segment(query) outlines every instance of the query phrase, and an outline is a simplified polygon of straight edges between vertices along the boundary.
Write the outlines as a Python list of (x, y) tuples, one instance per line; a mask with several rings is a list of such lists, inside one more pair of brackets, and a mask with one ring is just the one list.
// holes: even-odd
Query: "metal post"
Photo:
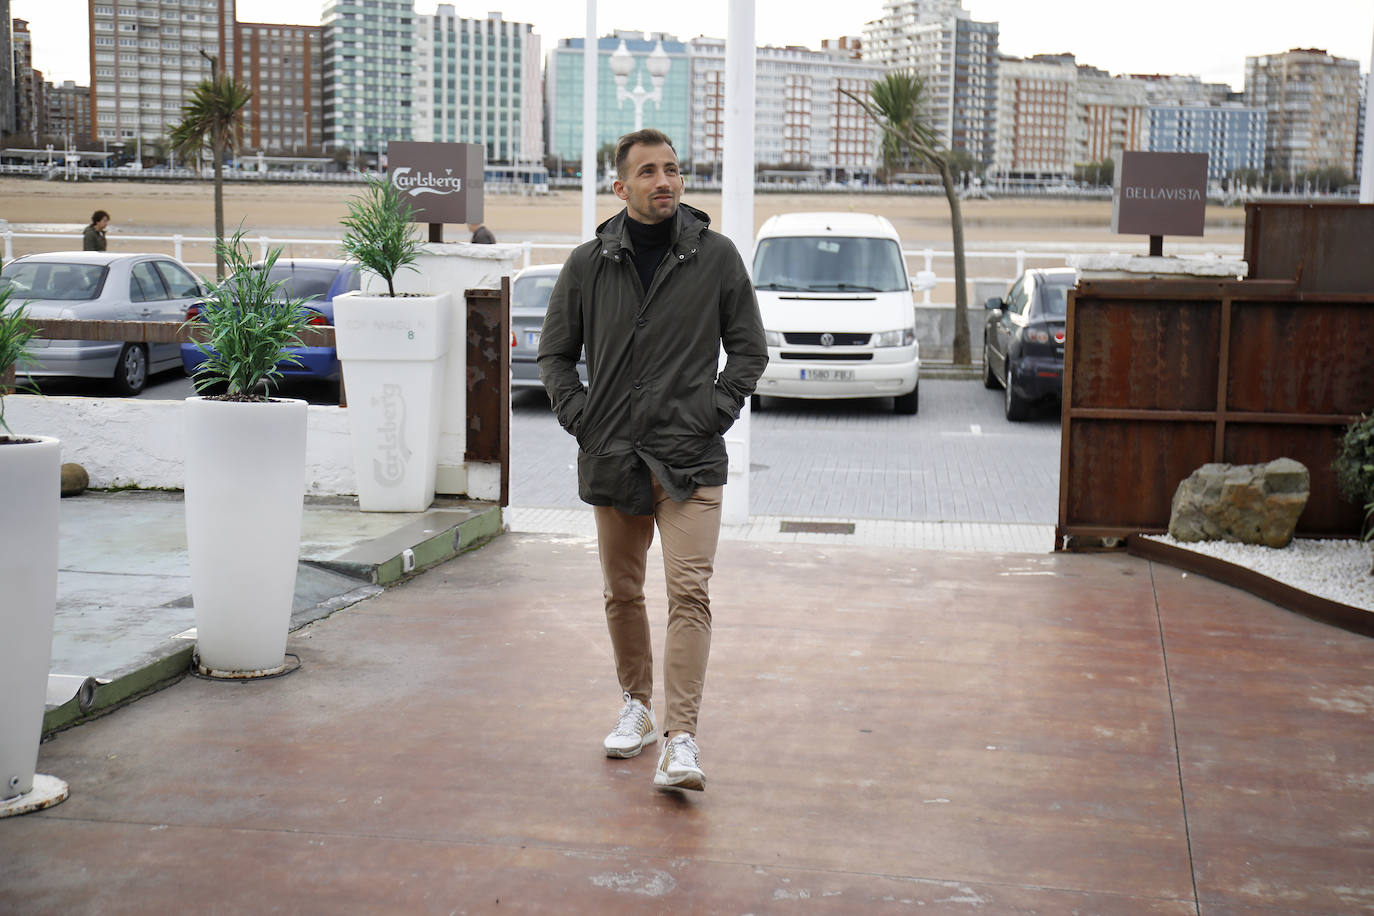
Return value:
[(522, 241), (523, 262), (522, 267), (528, 269), (531, 265), (531, 257), (532, 247), (529, 240)]
[(183, 242), (183, 236), (179, 234), (175, 234), (173, 237), (174, 257), (178, 260), (182, 260)]
[[(933, 272), (934, 251), (930, 248), (923, 248), (924, 270), (928, 272)], [(931, 305), (931, 289), (928, 288), (923, 291), (923, 305), (927, 306)]]
[[(743, 258), (747, 268), (751, 266), (754, 226), (755, 70), (755, 6), (753, 0), (730, 0), (725, 64), (724, 181), (722, 192), (722, 231), (733, 242)], [(749, 517), (750, 435), (751, 420), (750, 407), (746, 401), (738, 421), (725, 435), (729, 460), (728, 486), (723, 490), (722, 523), (733, 525), (747, 524)]]
[(586, 36), (584, 42), (583, 81), (583, 114), (582, 121), (583, 133), (582, 156), (582, 215), (580, 241), (592, 239), (595, 231), (596, 217), (595, 207), (597, 176), (597, 75), (598, 53), (596, 33), (596, 0), (586, 0)]

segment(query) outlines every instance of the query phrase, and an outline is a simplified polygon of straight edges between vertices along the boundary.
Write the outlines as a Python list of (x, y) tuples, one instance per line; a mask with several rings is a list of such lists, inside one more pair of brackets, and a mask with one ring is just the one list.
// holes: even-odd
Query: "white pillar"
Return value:
[[(732, 240), (747, 265), (751, 268), (754, 230), (755, 44), (755, 5), (753, 0), (730, 0), (726, 49), (724, 145), (721, 231)], [(737, 422), (726, 435), (729, 463), (728, 485), (723, 492), (722, 523), (730, 525), (747, 524), (749, 516), (750, 433), (751, 415), (747, 401)]]
[(580, 241), (590, 240), (595, 232), (596, 222), (595, 204), (597, 179), (597, 75), (598, 53), (596, 31), (596, 0), (586, 0), (586, 36), (584, 44), (583, 94), (582, 199), (582, 217)]

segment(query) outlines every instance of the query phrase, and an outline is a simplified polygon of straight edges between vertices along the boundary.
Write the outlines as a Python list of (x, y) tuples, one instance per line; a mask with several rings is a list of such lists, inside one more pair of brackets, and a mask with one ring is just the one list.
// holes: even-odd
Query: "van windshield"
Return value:
[(801, 291), (894, 291), (908, 289), (900, 248), (891, 238), (829, 237), (780, 237), (764, 239), (759, 243), (754, 262), (754, 285), (759, 289)]

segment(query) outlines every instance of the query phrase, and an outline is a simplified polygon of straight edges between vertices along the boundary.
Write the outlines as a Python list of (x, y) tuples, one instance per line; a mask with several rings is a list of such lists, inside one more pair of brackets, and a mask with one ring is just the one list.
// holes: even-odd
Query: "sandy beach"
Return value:
[[(110, 250), (167, 249), (161, 246), (120, 237), (154, 235), (210, 236), (213, 231), (213, 186), (208, 182), (113, 181), (71, 182), (7, 177), (0, 179), (0, 215), (15, 232), (79, 232), (96, 208), (111, 212)], [(1037, 198), (985, 199), (962, 202), (967, 244), (970, 250), (1013, 250), (1020, 247), (1111, 245), (1123, 251), (1146, 251), (1146, 238), (1111, 233), (1111, 202)], [(230, 229), (242, 223), (249, 236), (266, 235), (277, 239), (338, 238), (348, 198), (357, 193), (358, 185), (235, 183), (225, 185), (225, 226)], [(795, 211), (854, 211), (879, 213), (892, 221), (908, 249), (950, 247), (949, 211), (942, 195), (761, 193), (755, 196), (755, 227), (774, 214)], [(577, 190), (562, 190), (543, 196), (487, 195), (484, 220), (501, 242), (578, 242), (581, 196)], [(1208, 207), (1206, 237), (1166, 240), (1166, 253), (1172, 244), (1189, 251), (1215, 247), (1237, 251), (1243, 240), (1243, 208)], [(694, 192), (689, 188), (682, 200), (720, 219), (721, 198), (718, 192)], [(70, 240), (14, 239), (14, 254), (74, 247)], [(611, 194), (598, 195), (598, 219), (609, 217), (623, 205)], [(208, 248), (187, 244), (183, 254), (187, 261), (207, 261)], [(465, 227), (445, 227), (448, 240), (467, 241)], [(302, 256), (331, 252), (292, 245), (292, 253)], [(534, 260), (562, 259), (560, 255), (549, 253)]]

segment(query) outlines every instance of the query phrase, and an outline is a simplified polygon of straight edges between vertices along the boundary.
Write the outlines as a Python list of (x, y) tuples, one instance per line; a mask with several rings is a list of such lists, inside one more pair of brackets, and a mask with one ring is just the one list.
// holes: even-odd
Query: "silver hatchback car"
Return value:
[[(201, 283), (185, 265), (168, 255), (95, 252), (55, 252), (28, 255), (15, 259), (0, 269), (0, 284), (12, 290), (11, 305), (24, 304), (31, 318), (183, 322), (188, 308), (205, 294)], [(56, 377), (108, 378), (116, 395), (131, 396), (142, 391), (150, 374), (181, 366), (180, 346), (174, 343), (156, 343), (34, 339), (16, 373), (37, 380)]]
[[(518, 272), (513, 278), (511, 290), (511, 384), (512, 390), (535, 389), (543, 390), (537, 363), (538, 347), (544, 318), (552, 291), (561, 270), (561, 265), (535, 265)], [(578, 364), (579, 375), (585, 386), (586, 376), (585, 354)]]

